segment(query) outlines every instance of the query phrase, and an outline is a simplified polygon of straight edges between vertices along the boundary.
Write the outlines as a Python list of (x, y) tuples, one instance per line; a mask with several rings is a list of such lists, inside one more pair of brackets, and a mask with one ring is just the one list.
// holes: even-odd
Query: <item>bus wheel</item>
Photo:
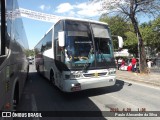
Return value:
[(27, 75), (26, 80), (28, 80), (29, 70), (29, 64), (27, 67)]
[(36, 69), (38, 73), (39, 71), (39, 65), (36, 65)]
[(51, 69), (50, 76), (50, 81), (55, 87), (55, 82), (54, 75), (53, 71)]
[(13, 105), (12, 110), (15, 111), (16, 111), (18, 103), (19, 103), (19, 94), (18, 85), (17, 83), (15, 90), (12, 102)]

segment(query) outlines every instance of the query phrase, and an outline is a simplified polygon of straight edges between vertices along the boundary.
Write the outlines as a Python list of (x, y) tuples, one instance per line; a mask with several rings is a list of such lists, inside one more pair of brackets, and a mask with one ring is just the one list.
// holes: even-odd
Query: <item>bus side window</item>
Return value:
[[(1, 41), (2, 36), (1, 35), (1, 26), (2, 22), (1, 24), (2, 20), (1, 22), (2, 18), (2, 14), (0, 17), (1, 17), (0, 20), (0, 57), (2, 55), (1, 50), (2, 52), (2, 47), (1, 44), (2, 46)], [(0, 2), (0, 13), (2, 13), (1, 0)]]
[(54, 49), (56, 54), (55, 55), (56, 60), (61, 61), (61, 49), (58, 43), (58, 33), (60, 30), (61, 32), (63, 28), (63, 24), (62, 26), (63, 22), (61, 21), (57, 23), (54, 27), (55, 28), (54, 33), (54, 46), (55, 48)]
[(61, 50), (58, 43), (58, 39), (56, 42), (56, 59), (59, 61), (61, 61)]
[(5, 13), (5, 0), (1, 0), (0, 3), (0, 14), (1, 12), (0, 16), (1, 14), (0, 18), (1, 16), (0, 21), (0, 66), (2, 64), (6, 57), (5, 54), (6, 51), (5, 50), (6, 41), (5, 37), (6, 29), (6, 25), (5, 16), (6, 18)]
[(0, 11), (1, 15), (0, 22), (0, 56), (5, 55), (5, 32), (6, 28), (5, 23), (6, 23), (5, 18), (5, 2), (6, 1), (2, 0), (0, 2)]
[[(2, 14), (0, 17), (1, 17), (0, 20), (0, 56), (1, 54), (1, 24)], [(0, 13), (2, 13), (1, 2), (0, 0)]]
[(1, 22), (0, 24), (0, 56), (1, 54)]

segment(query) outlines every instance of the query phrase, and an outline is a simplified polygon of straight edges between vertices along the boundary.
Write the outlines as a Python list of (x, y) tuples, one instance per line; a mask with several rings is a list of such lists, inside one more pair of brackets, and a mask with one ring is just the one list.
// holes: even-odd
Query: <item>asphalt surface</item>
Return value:
[[(64, 111), (59, 113), (63, 116), (56, 117), (52, 117), (32, 118), (17, 118), (13, 120), (72, 120), (127, 120), (140, 120), (138, 119), (147, 120), (159, 120), (160, 117), (110, 117), (106, 111), (117, 111), (127, 110), (136, 111), (140, 110), (151, 111), (160, 111), (160, 96), (159, 98), (160, 93), (160, 89), (158, 86), (146, 85), (142, 85), (142, 83), (136, 82), (132, 82), (129, 80), (118, 79), (119, 75), (118, 75), (116, 84), (111, 87), (106, 87), (95, 89), (86, 90), (70, 94), (63, 93), (59, 89), (54, 87), (51, 83), (36, 72), (33, 65), (31, 65), (30, 68), (29, 78), (26, 83), (21, 99), (20, 103), (18, 107), (18, 111), (47, 111), (53, 115), (57, 111)], [(64, 117), (63, 115), (69, 114), (71, 113), (80, 115), (77, 117)], [(89, 111), (87, 116), (81, 118), (81, 114), (83, 116), (85, 111)], [(94, 117), (97, 113), (101, 113), (99, 117)], [(67, 113), (67, 111), (71, 111), (71, 112)], [(94, 111), (99, 111), (95, 113)], [(127, 74), (127, 71), (124, 72)]]

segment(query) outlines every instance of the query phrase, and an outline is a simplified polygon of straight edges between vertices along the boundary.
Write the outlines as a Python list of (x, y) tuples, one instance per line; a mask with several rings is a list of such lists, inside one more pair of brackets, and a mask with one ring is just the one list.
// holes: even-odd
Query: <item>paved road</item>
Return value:
[[(107, 87), (96, 89), (87, 90), (75, 93), (69, 94), (65, 94), (56, 88), (55, 88), (45, 79), (37, 74), (35, 70), (33, 65), (31, 65), (30, 68), (29, 78), (27, 82), (22, 96), (21, 101), (18, 107), (18, 110), (25, 111), (109, 111), (112, 109), (117, 110), (117, 109), (121, 111), (122, 109), (136, 111), (139, 109), (142, 109), (148, 111), (160, 111), (160, 89), (142, 85), (141, 84), (137, 84), (125, 82), (121, 80), (117, 80), (116, 85), (112, 87)], [(117, 117), (108, 117), (102, 113), (105, 117), (93, 117), (73, 118), (75, 117), (69, 118), (62, 118), (64, 117), (56, 118), (35, 118), (32, 120), (75, 120), (83, 120), (137, 120), (141, 119), (148, 120), (156, 120), (160, 119), (160, 118), (152, 117)], [(22, 120), (19, 118), (15, 119), (18, 120)], [(91, 114), (95, 115), (95, 114), (91, 112)]]

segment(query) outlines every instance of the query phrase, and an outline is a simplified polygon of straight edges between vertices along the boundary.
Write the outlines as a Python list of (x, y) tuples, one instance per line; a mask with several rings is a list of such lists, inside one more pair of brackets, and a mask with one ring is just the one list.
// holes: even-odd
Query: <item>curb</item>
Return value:
[(149, 85), (156, 86), (160, 87), (160, 83), (156, 83), (156, 81), (154, 82), (147, 81), (141, 80), (135, 80), (134, 78), (120, 77), (116, 77), (117, 80), (130, 81), (132, 81), (140, 83), (144, 83)]

